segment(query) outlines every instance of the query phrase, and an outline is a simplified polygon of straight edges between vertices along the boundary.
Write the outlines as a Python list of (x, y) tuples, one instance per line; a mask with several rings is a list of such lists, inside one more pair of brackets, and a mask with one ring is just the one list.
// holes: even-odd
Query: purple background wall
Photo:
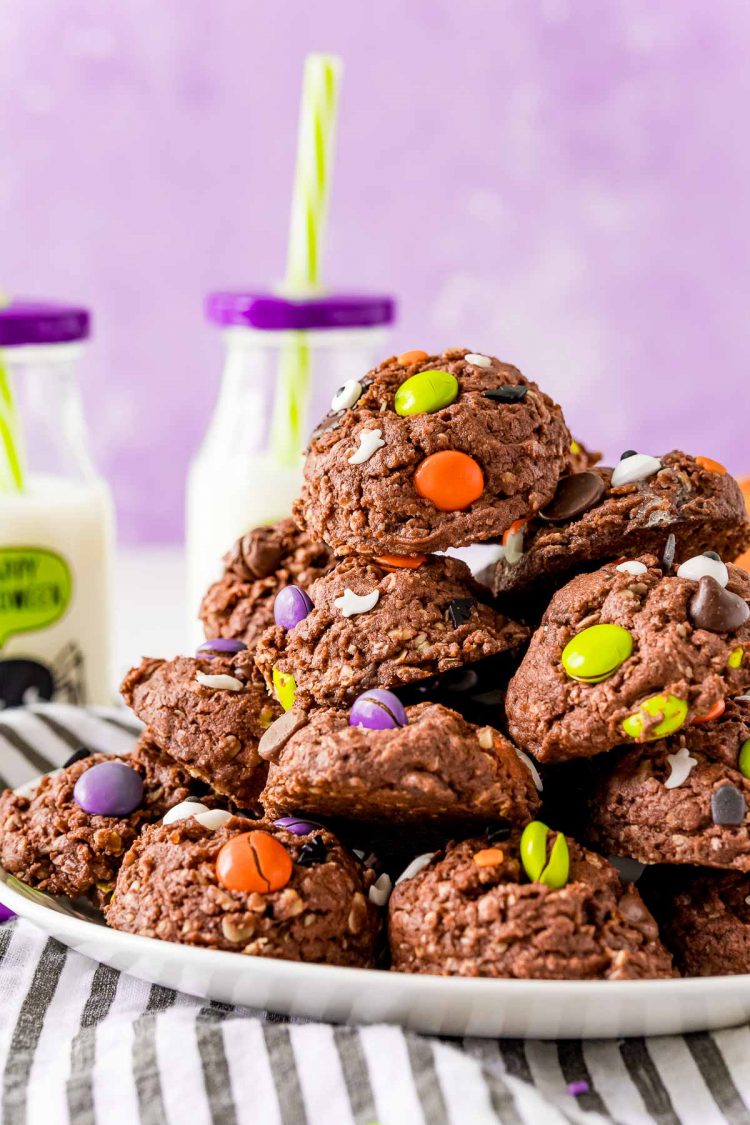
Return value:
[(589, 443), (614, 453), (632, 446), (658, 453), (676, 445), (721, 457), (738, 472), (750, 472), (747, 444), (747, 373), (750, 354), (750, 154), (745, 129), (750, 91), (750, 8), (729, 0), (681, 0), (681, 4), (548, 0), (384, 0), (366, 7), (348, 0), (262, 4), (230, 0), (133, 0), (113, 5), (94, 0), (5, 0), (0, 25), (0, 282), (19, 293), (67, 296), (92, 302), (99, 327), (85, 390), (98, 456), (116, 490), (124, 540), (175, 540), (181, 535), (183, 478), (215, 395), (220, 359), (218, 340), (201, 318), (201, 296), (212, 286), (276, 280), (282, 271), (302, 58), (310, 48), (340, 51), (346, 68), (327, 270), (331, 283), (398, 290), (403, 307), (394, 349), (462, 344), (515, 361), (564, 402), (573, 429)]

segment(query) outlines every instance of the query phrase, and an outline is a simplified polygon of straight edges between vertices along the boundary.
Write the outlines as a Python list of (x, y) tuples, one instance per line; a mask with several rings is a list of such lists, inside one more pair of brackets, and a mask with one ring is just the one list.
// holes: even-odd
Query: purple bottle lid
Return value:
[(0, 347), (69, 343), (89, 338), (92, 320), (89, 311), (83, 307), (47, 302), (22, 299), (15, 299), (6, 305), (0, 305)]
[(219, 291), (209, 294), (205, 303), (206, 315), (211, 322), (222, 327), (236, 326), (271, 331), (358, 328), (392, 324), (396, 314), (396, 301), (391, 295), (350, 293), (333, 293), (305, 299), (295, 299), (260, 290)]

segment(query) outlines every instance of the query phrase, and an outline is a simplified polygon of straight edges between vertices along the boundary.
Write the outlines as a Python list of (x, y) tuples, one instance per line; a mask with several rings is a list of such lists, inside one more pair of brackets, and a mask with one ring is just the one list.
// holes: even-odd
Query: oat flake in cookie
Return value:
[[(145, 825), (161, 818), (168, 809), (190, 795), (192, 782), (188, 772), (161, 754), (148, 735), (143, 735), (130, 756), (114, 759), (101, 753), (80, 758), (54, 775), (43, 775), (30, 798), (6, 790), (0, 799), (0, 864), (23, 882), (47, 892), (72, 898), (87, 897), (98, 907), (107, 901), (124, 855)], [(75, 797), (81, 797), (82, 779), (97, 767), (112, 764), (133, 770), (142, 781), (142, 801), (126, 815), (107, 815), (86, 811)], [(118, 796), (110, 787), (97, 790), (98, 808), (108, 807), (101, 801)]]
[[(315, 608), (291, 631), (277, 626), (266, 631), (253, 655), (270, 689), (279, 692), (279, 686), (293, 689), (283, 697), (290, 705), (337, 707), (349, 705), (367, 688), (394, 688), (414, 683), (519, 647), (529, 635), (526, 628), (498, 614), (488, 603), (491, 595), (473, 580), (467, 566), (457, 559), (429, 556), (413, 568), (389, 569), (389, 564), (358, 558), (344, 559), (306, 591)], [(459, 601), (461, 614), (450, 613)]]
[(540, 802), (531, 770), (504, 736), (488, 727), (476, 728), (442, 705), (427, 703), (406, 709), (406, 724), (377, 729), (353, 724), (347, 710), (317, 710), (276, 751), (270, 762), (268, 781), (261, 799), (268, 816), (300, 810), (315, 816), (374, 823), (411, 823), (444, 827), (503, 819), (520, 824), (532, 818)]
[[(688, 726), (670, 738), (627, 749), (618, 750), (593, 761), (587, 789), (586, 839), (604, 852), (633, 858), (645, 863), (691, 864), (750, 872), (750, 702), (740, 699), (721, 702), (709, 720)], [(724, 805), (730, 815), (721, 815)]]
[[(389, 903), (389, 941), (394, 969), (403, 972), (530, 979), (642, 979), (674, 976), (671, 958), (659, 940), (657, 926), (634, 887), (622, 884), (615, 869), (604, 859), (568, 839), (565, 884), (559, 887), (531, 881), (521, 861), (521, 838), (517, 831), (496, 844), (484, 836), (451, 844), (411, 877), (396, 884)], [(549, 851), (557, 844), (557, 833), (548, 833)]]
[(202, 602), (199, 615), (207, 638), (223, 637), (240, 639), (249, 647), (253, 646), (265, 628), (273, 624), (273, 602), (280, 590), (294, 583), (305, 588), (334, 565), (332, 557), (325, 545), (313, 543), (305, 533), (299, 530), (293, 520), (285, 519), (272, 526), (256, 528), (238, 540), (224, 560), (224, 575), (209, 588)]
[[(614, 564), (577, 577), (555, 594), (520, 666), (510, 682), (505, 703), (509, 729), (513, 741), (543, 762), (594, 755), (627, 742), (646, 742), (670, 735), (710, 712), (726, 696), (740, 693), (750, 682), (750, 619), (734, 627), (750, 596), (750, 575), (729, 564), (726, 589), (708, 575), (697, 581), (663, 573), (657, 558), (642, 556), (646, 572), (632, 576)], [(700, 591), (710, 589), (709, 614), (704, 615)], [(731, 627), (716, 632), (719, 619)]]
[(190, 818), (168, 825), (155, 825), (128, 853), (106, 914), (108, 925), (135, 934), (210, 948), (268, 957), (360, 967), (373, 966), (381, 911), (369, 900), (368, 891), (375, 879), (375, 871), (364, 867), (329, 831), (312, 825), (305, 836), (265, 821), (250, 821), (235, 817), (214, 832)]
[(293, 513), (314, 539), (325, 541), (338, 555), (414, 554), (465, 545), (500, 536), (517, 519), (525, 519), (552, 498), (559, 478), (572, 464), (571, 439), (559, 407), (516, 368), (489, 356), (480, 357), (462, 348), (435, 355), (413, 353), (387, 360), (361, 380), (362, 394), (347, 408), (332, 411), (313, 434), (308, 453), (303, 491)]
[(265, 768), (257, 753), (259, 738), (280, 712), (278, 705), (269, 697), (248, 653), (241, 652), (233, 656), (205, 655), (199, 659), (179, 657), (169, 661), (148, 658), (128, 673), (120, 688), (125, 701), (150, 728), (154, 739), (162, 750), (196, 777), (210, 784), (217, 792), (229, 797), (242, 807), (254, 807), (265, 779)]
[(576, 574), (620, 557), (633, 558), (648, 552), (661, 556), (668, 534), (674, 534), (678, 561), (712, 550), (732, 562), (750, 542), (750, 527), (741, 490), (732, 476), (705, 467), (705, 460), (675, 450), (658, 459), (659, 469), (643, 479), (613, 488), (611, 468), (591, 468), (562, 478), (554, 500), (524, 527), (523, 555), (517, 562), (498, 561), (492, 576), (492, 587), (497, 595), (552, 593)]

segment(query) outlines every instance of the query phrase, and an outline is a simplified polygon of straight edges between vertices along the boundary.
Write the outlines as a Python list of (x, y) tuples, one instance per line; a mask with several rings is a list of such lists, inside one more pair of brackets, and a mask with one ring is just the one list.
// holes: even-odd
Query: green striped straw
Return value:
[[(291, 216), (284, 292), (289, 296), (310, 297), (321, 290), (321, 263), (332, 176), (336, 115), (342, 68), (341, 60), (335, 56), (311, 53), (305, 60)], [(305, 436), (303, 429), (310, 388), (312, 367), (311, 349), (305, 332), (296, 332), (282, 349), (271, 427), (271, 448), (276, 462), (285, 467), (297, 467)]]
[[(20, 420), (12, 392), (10, 376), (0, 350), (0, 493), (19, 493), (24, 491), (24, 479)], [(0, 293), (0, 307), (8, 305), (11, 300), (4, 294)]]

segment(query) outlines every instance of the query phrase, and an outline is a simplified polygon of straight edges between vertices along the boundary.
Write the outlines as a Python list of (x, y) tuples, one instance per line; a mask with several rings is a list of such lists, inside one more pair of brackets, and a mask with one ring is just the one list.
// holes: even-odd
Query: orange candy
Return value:
[(484, 475), (480, 466), (472, 457), (459, 451), (447, 450), (430, 455), (419, 465), (414, 474), (413, 480), (416, 491), (422, 497), (432, 502), (440, 511), (459, 511), (467, 508), (480, 497), (484, 489)]
[(410, 350), (412, 351), (407, 351), (397, 356), (397, 362), (403, 366), (408, 366), (422, 361), (428, 358), (428, 353), (421, 350)]
[(373, 561), (380, 565), (384, 570), (407, 569), (417, 569), (427, 560), (427, 555), (402, 556), (394, 555), (376, 556)]
[[(738, 481), (743, 494), (747, 511), (750, 515), (750, 477), (741, 477)], [(750, 550), (744, 553), (736, 560), (735, 564), (750, 572)]]
[(695, 459), (696, 463), (706, 470), (714, 473), (718, 475), (725, 475), (727, 471), (725, 467), (720, 463), (710, 458), (702, 456), (697, 456)]
[(720, 717), (724, 712), (726, 708), (726, 703), (724, 699), (720, 699), (712, 706), (708, 712), (701, 716), (696, 717), (692, 721), (693, 725), (698, 725), (710, 722)]
[(498, 848), (488, 848), (475, 853), (473, 857), (475, 864), (480, 867), (494, 866), (503, 862), (504, 858), (504, 854), (502, 850)]
[(263, 894), (282, 889), (288, 882), (292, 873), (292, 858), (288, 851), (269, 833), (256, 830), (235, 836), (222, 847), (216, 860), (216, 871), (218, 880), (225, 889), (245, 893), (258, 892)]

